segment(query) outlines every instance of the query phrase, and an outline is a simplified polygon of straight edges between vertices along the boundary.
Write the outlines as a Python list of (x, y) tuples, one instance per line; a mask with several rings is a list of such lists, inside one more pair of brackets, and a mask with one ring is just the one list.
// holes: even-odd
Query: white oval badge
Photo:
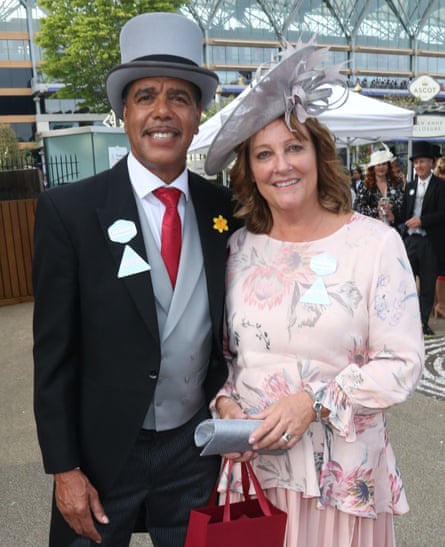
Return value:
[(137, 235), (137, 230), (134, 222), (126, 220), (121, 219), (114, 222), (108, 229), (108, 234), (111, 241), (119, 243), (127, 243)]
[(331, 274), (335, 272), (337, 267), (337, 263), (335, 258), (327, 253), (322, 253), (312, 258), (310, 264), (312, 271), (321, 276)]

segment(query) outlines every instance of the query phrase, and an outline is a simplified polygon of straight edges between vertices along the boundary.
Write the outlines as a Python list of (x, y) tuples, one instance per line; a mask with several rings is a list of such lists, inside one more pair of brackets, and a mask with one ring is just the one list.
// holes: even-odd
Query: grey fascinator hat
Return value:
[(215, 73), (202, 67), (202, 44), (203, 38), (201, 30), (195, 22), (179, 14), (156, 12), (138, 15), (127, 22), (122, 28), (120, 35), (121, 64), (111, 69), (106, 78), (106, 89), (108, 98), (114, 112), (122, 119), (123, 115), (122, 95), (126, 86), (133, 81), (149, 77), (170, 77), (184, 80), (194, 84), (201, 90), (201, 102), (204, 109), (213, 98), (218, 84), (218, 78)]
[[(288, 45), (279, 55), (278, 61), (267, 68), (259, 67), (248, 90), (244, 92), (237, 105), (229, 114), (211, 143), (205, 160), (205, 172), (210, 175), (216, 174), (229, 164), (235, 157), (234, 148), (284, 113), (286, 123), (290, 129), (290, 117), (292, 112), (302, 124), (309, 117), (316, 117), (326, 110), (340, 107), (347, 100), (348, 90), (344, 78), (340, 73), (340, 65), (321, 66), (326, 59), (328, 48), (318, 48), (313, 39), (306, 44), (298, 42), (295, 47)], [(344, 91), (335, 101), (331, 98), (333, 85), (340, 85)]]

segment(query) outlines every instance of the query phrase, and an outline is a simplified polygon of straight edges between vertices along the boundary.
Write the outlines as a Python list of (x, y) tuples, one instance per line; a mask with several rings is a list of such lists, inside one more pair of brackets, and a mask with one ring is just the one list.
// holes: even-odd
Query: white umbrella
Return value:
[[(380, 141), (412, 137), (415, 112), (399, 107), (350, 91), (347, 99), (343, 105), (335, 110), (327, 111), (319, 116), (320, 121), (326, 124), (333, 134), (340, 146), (356, 145)], [(210, 144), (224, 122), (249, 88), (246, 90), (207, 121), (200, 125), (199, 132), (194, 138), (188, 151), (192, 154), (205, 154)], [(334, 86), (332, 96), (333, 100), (341, 96), (343, 89), (339, 86)]]

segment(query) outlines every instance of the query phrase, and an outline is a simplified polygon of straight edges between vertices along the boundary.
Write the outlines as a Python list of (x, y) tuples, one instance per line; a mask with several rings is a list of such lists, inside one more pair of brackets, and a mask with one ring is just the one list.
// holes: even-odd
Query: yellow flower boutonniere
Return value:
[(214, 224), (213, 225), (213, 229), (217, 230), (219, 233), (223, 233), (224, 231), (228, 231), (228, 224), (227, 219), (222, 216), (223, 215), (218, 215), (218, 217), (214, 217), (213, 220)]

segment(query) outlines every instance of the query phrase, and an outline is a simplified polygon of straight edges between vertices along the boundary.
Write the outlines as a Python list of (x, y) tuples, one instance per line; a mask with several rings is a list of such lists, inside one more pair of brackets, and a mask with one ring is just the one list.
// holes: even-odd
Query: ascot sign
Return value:
[(440, 89), (439, 83), (429, 76), (424, 75), (417, 78), (409, 85), (409, 90), (412, 95), (417, 98), (424, 102), (428, 101), (434, 97), (439, 93)]

